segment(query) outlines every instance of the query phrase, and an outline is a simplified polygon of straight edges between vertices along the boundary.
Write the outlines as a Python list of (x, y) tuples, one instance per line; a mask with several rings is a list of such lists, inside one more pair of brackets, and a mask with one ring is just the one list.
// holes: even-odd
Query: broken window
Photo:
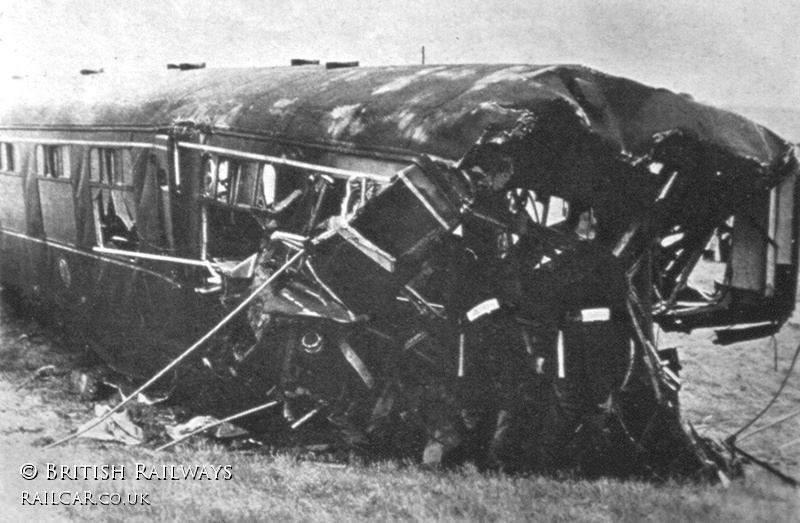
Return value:
[(246, 161), (213, 155), (209, 155), (204, 161), (204, 196), (220, 203), (241, 206), (268, 209), (274, 204), (276, 191), (276, 172), (273, 166), (264, 162)]
[(234, 203), (235, 199), (233, 194), (241, 165), (238, 161), (232, 159), (213, 156), (209, 156), (205, 161), (204, 174), (204, 196), (214, 199), (221, 203)]
[(133, 161), (131, 148), (91, 148), (89, 152), (89, 177), (91, 182), (97, 245), (102, 247), (129, 250), (135, 250), (138, 243), (138, 233), (136, 229), (136, 208), (132, 185)]
[(36, 145), (36, 173), (41, 176), (56, 178), (70, 178), (70, 165), (69, 150), (68, 146), (50, 145)]
[(203, 169), (204, 174), (203, 193), (205, 200), (204, 210), (207, 236), (206, 255), (216, 259), (239, 258), (253, 254), (259, 250), (263, 233), (262, 219), (257, 216), (264, 211), (274, 212), (277, 176), (275, 168), (267, 163), (209, 154), (205, 159)]
[(9, 143), (0, 143), (0, 171), (9, 172), (16, 172), (16, 162), (14, 145)]

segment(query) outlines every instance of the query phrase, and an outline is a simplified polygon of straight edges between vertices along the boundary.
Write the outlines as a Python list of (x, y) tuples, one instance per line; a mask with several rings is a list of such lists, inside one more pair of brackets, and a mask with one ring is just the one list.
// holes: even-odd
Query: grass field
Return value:
[[(158, 453), (139, 447), (81, 439), (53, 449), (42, 449), (42, 443), (62, 437), (93, 415), (93, 404), (81, 401), (70, 385), (69, 370), (82, 363), (82, 349), (69, 346), (53, 333), (4, 309), (0, 326), (0, 521), (152, 522), (159, 521), (243, 522), (248, 521), (590, 521), (721, 522), (762, 521), (771, 523), (800, 521), (800, 491), (786, 486), (754, 466), (747, 466), (745, 479), (734, 481), (729, 487), (671, 483), (660, 485), (635, 481), (554, 479), (534, 476), (513, 477), (479, 473), (472, 465), (446, 472), (425, 470), (412, 463), (383, 462), (366, 464), (353, 457), (349, 463), (333, 462), (295, 451), (233, 451), (206, 439), (195, 439), (172, 450)], [(698, 332), (690, 336), (660, 335), (661, 347), (679, 346), (684, 369), (683, 412), (701, 433), (723, 438), (739, 428), (768, 402), (787, 370), (793, 352), (800, 340), (800, 322), (789, 322), (773, 342), (764, 339), (723, 348), (712, 345), (709, 332)], [(743, 441), (741, 446), (796, 477), (800, 476), (800, 444), (780, 447), (800, 436), (800, 419), (795, 418)], [(23, 491), (30, 501), (38, 491), (42, 501), (62, 493), (92, 493), (94, 502), (103, 493), (135, 494), (137, 505), (22, 505)], [(47, 479), (47, 463), (58, 465), (115, 465), (124, 467), (124, 479)], [(800, 371), (793, 376), (784, 394), (757, 427), (800, 407)], [(228, 467), (231, 478), (168, 479), (173, 466), (181, 477), (181, 467)], [(19, 473), (24, 463), (33, 463), (40, 471), (35, 480), (25, 481)], [(136, 474), (137, 464), (151, 479)], [(48, 365), (54, 367), (37, 375), (36, 370)], [(142, 506), (140, 493), (148, 494)]]

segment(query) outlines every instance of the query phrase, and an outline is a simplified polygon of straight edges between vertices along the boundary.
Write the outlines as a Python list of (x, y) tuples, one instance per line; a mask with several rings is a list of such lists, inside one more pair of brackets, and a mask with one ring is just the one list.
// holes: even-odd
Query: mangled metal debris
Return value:
[[(778, 329), (793, 310), (797, 275), (797, 160), (791, 146), (757, 124), (672, 93), (576, 66), (469, 66), (342, 69), (300, 68), (236, 71), (203, 70), (121, 92), (105, 74), (93, 88), (97, 99), (65, 102), (23, 93), (0, 121), (5, 158), (29, 158), (30, 170), (12, 168), (4, 175), (33, 181), (7, 190), (34, 209), (23, 217), (12, 205), (5, 208), (3, 261), (9, 283), (31, 290), (39, 283), (18, 264), (24, 241), (44, 241), (58, 288), (50, 292), (93, 337), (102, 355), (118, 370), (155, 381), (183, 363), (179, 381), (211, 374), (242, 408), (278, 401), (284, 406), (280, 431), (328, 430), (346, 444), (442, 463), (468, 459), (503, 470), (658, 476), (715, 475), (727, 466), (718, 449), (689, 430), (679, 412), (680, 366), (676, 350), (656, 347), (653, 324), (669, 330), (741, 325), (727, 340), (765, 335)], [(713, 237), (728, 263), (724, 278), (711, 289), (694, 289), (688, 277)], [(57, 226), (50, 217), (66, 197), (73, 198), (73, 227)], [(53, 184), (70, 153), (79, 157), (64, 173), (76, 189), (68, 194)], [(84, 253), (99, 261), (82, 273), (74, 258)], [(109, 326), (131, 334), (132, 347), (109, 335)], [(92, 322), (104, 305), (103, 322)], [(75, 245), (67, 257), (61, 245)]]

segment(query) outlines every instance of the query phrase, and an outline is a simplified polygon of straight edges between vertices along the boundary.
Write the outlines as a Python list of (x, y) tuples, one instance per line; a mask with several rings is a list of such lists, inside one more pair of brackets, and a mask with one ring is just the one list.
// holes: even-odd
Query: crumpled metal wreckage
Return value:
[[(697, 435), (680, 415), (678, 351), (655, 347), (654, 324), (667, 331), (722, 326), (728, 341), (773, 334), (793, 311), (797, 273), (797, 160), (792, 146), (758, 124), (679, 95), (578, 66), (497, 66), (434, 66), (340, 70), (198, 71), (158, 107), (158, 119), (179, 122), (183, 133), (209, 140), (226, 129), (264, 129), (291, 143), (296, 159), (308, 160), (297, 143), (329, 144), (315, 161), (352, 151), (387, 156), (402, 166), (391, 177), (338, 179), (319, 173), (302, 178), (255, 228), (257, 256), (237, 252), (246, 277), (223, 277), (221, 300), (228, 311), (299, 251), (304, 254), (261, 292), (243, 316), (205, 351), (204, 363), (257, 398), (283, 400), (282, 418), (299, 432), (324, 427), (352, 446), (385, 449), (432, 464), (469, 460), (504, 470), (654, 476), (711, 476), (731, 469), (719, 446)], [(688, 277), (713, 237), (727, 248), (725, 280), (709, 291), (692, 288)]]

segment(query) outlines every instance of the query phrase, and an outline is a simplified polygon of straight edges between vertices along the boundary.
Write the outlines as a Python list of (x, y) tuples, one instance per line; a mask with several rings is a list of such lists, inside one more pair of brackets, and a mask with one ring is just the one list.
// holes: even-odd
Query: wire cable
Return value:
[(725, 441), (730, 444), (734, 443), (739, 435), (750, 427), (768, 411), (772, 406), (781, 394), (794, 370), (794, 367), (800, 355), (800, 345), (798, 345), (789, 368), (780, 386), (768, 404), (750, 421), (744, 426), (732, 435), (728, 437)]

